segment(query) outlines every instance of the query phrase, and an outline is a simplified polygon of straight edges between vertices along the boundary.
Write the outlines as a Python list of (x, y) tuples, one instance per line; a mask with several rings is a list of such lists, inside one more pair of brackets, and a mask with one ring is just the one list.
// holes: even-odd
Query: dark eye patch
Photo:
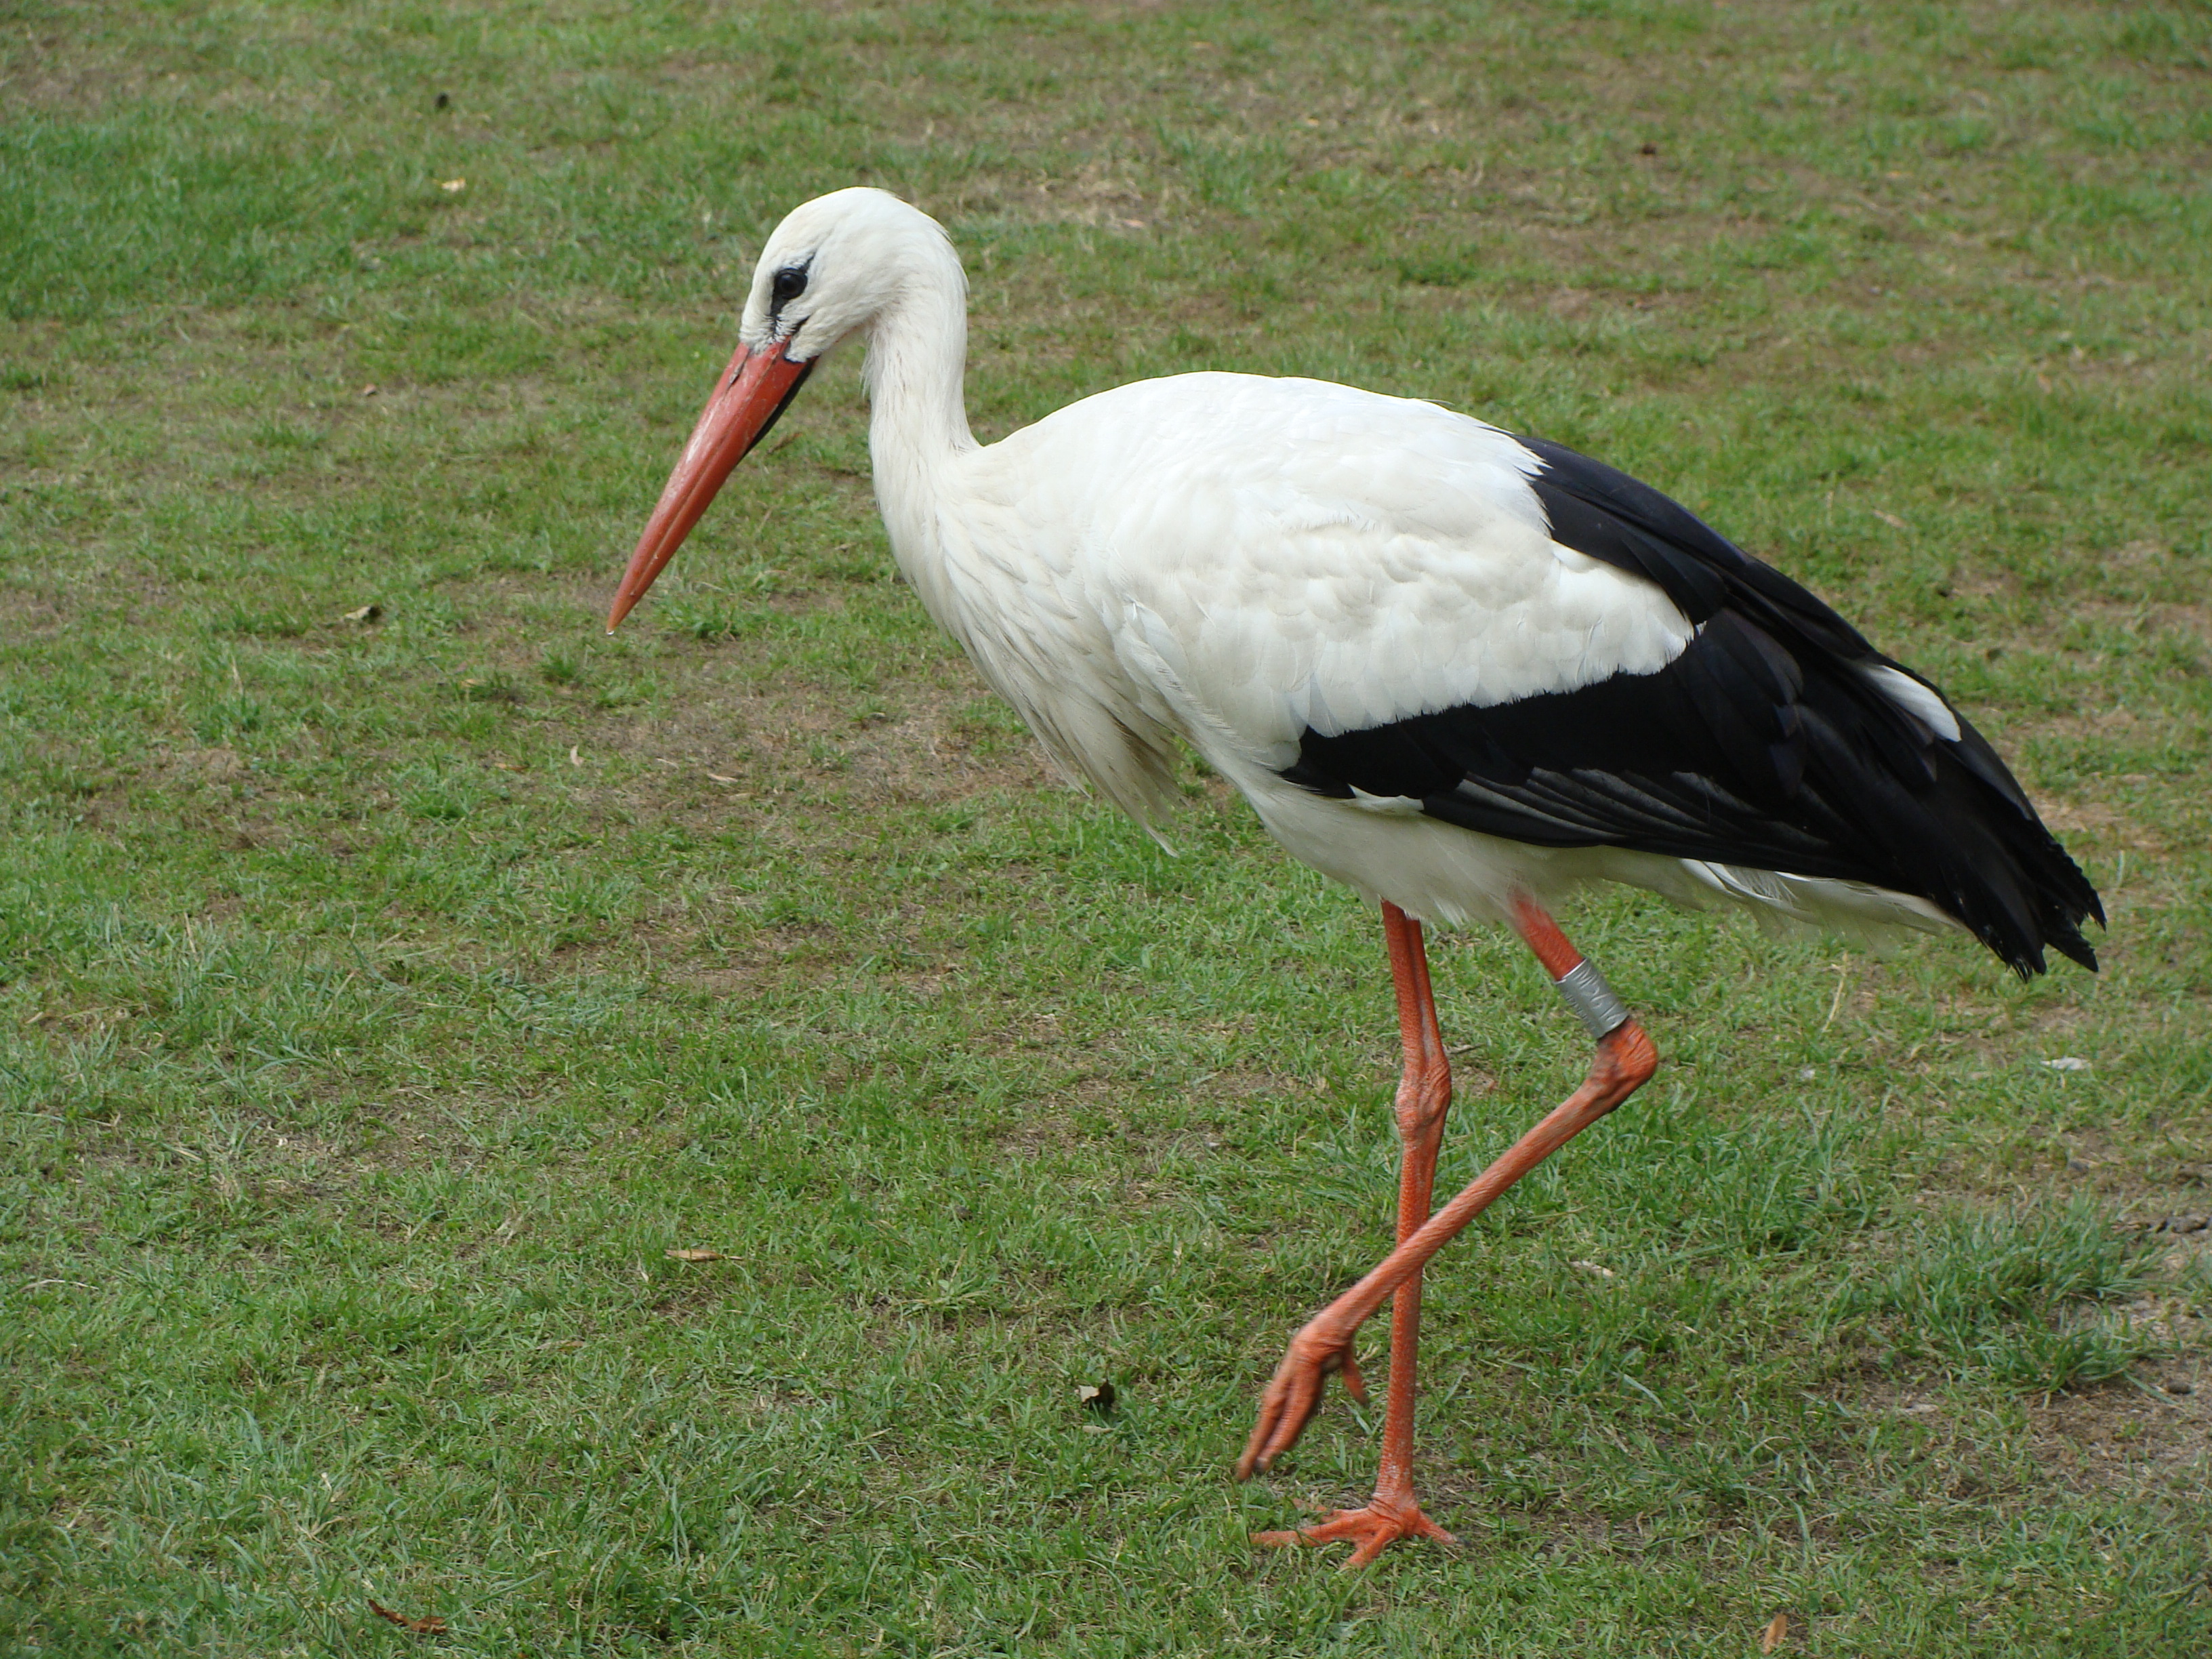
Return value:
[(779, 308), (804, 292), (807, 285), (809, 272), (803, 265), (778, 270), (773, 279), (771, 292), (772, 308)]

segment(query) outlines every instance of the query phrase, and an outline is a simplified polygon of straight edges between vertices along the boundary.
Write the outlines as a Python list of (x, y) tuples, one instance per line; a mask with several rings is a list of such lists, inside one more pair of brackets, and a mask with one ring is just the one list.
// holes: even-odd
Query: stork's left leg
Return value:
[[(1386, 901), (1382, 911), (1401, 1023), (1403, 1068), (1395, 1105), (1401, 1146), (1401, 1166), (1396, 1237), (1401, 1246), (1429, 1217), (1437, 1163), (1452, 1085), (1435, 1010), (1420, 924)], [(1366, 1507), (1336, 1512), (1314, 1526), (1294, 1531), (1258, 1533), (1253, 1541), (1272, 1546), (1351, 1540), (1358, 1546), (1346, 1565), (1364, 1565), (1400, 1537), (1423, 1536), (1449, 1543), (1452, 1537), (1422, 1513), (1412, 1484), (1416, 1358), (1421, 1285), (1418, 1271), (1394, 1291), (1387, 1411), (1376, 1491)], [(1346, 1382), (1358, 1392), (1357, 1369), (1346, 1367)]]
[(1583, 1085), (1547, 1115), (1465, 1189), (1407, 1236), (1383, 1261), (1300, 1330), (1263, 1395), (1259, 1418), (1239, 1465), (1240, 1478), (1267, 1468), (1294, 1443), (1317, 1407), (1327, 1375), (1340, 1370), (1357, 1392), (1357, 1372), (1351, 1365), (1352, 1340), (1358, 1327), (1402, 1286), (1415, 1285), (1427, 1261), (1501, 1194), (1574, 1135), (1618, 1106), (1656, 1071), (1656, 1054), (1648, 1036), (1534, 899), (1523, 896), (1514, 906), (1514, 925), (1597, 1040), (1596, 1053)]

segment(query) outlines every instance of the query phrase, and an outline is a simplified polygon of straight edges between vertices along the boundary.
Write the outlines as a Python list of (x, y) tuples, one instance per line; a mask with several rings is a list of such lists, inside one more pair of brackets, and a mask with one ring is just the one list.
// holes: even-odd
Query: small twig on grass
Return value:
[(418, 1633), (441, 1633), (447, 1631), (446, 1621), (435, 1615), (427, 1615), (419, 1619), (410, 1618), (382, 1606), (372, 1598), (368, 1602), (369, 1608), (379, 1616), (409, 1631)]
[(1849, 980), (1849, 967), (1847, 963), (1838, 963), (1835, 969), (1838, 974), (1838, 983), (1829, 1011), (1821, 1028), (1824, 1032), (1832, 1023), (1840, 1007), (1840, 1003)]

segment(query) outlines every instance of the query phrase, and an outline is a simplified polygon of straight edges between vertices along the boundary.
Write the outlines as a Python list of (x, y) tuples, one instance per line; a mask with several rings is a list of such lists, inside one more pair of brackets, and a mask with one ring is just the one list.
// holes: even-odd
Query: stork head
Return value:
[(816, 363), (851, 334), (865, 331), (919, 286), (942, 288), (948, 266), (957, 294), (962, 289), (958, 264), (942, 228), (917, 209), (882, 191), (856, 186), (816, 198), (791, 211), (768, 240), (756, 266), (734, 356), (703, 410), (631, 557), (611, 611), (607, 626), (611, 632), (664, 568), (738, 463), (768, 434)]

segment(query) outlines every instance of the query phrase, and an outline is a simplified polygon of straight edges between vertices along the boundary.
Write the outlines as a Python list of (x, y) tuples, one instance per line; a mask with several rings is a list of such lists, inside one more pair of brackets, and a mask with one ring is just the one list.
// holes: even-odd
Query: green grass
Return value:
[[(2212, 19), (2202, 5), (1543, 4), (776, 7), (27, 4), (0, 34), (0, 1650), (56, 1655), (1741, 1654), (1786, 1610), (1793, 1652), (2166, 1656), (2211, 1651), (2206, 1232), (2212, 1125), (2208, 926)], [(619, 638), (600, 635), (606, 593), (729, 340), (752, 252), (788, 205), (853, 181), (906, 192), (952, 228), (975, 291), (970, 406), (987, 436), (1127, 378), (1200, 368), (1320, 374), (1449, 403), (1588, 448), (1677, 494), (1942, 682), (2008, 753), (2107, 896), (2106, 972), (2020, 984), (1956, 941), (1875, 961), (1616, 895), (1566, 919), (1658, 1039), (1660, 1079), (1484, 1218), (1429, 1281), (1422, 1481), (1463, 1549), (1401, 1548), (1365, 1574), (1250, 1549), (1244, 1534), (1364, 1492), (1377, 1423), (1338, 1396), (1274, 1478), (1239, 1488), (1227, 1473), (1286, 1334), (1388, 1243), (1394, 1029), (1374, 919), (1294, 866), (1194, 766), (1175, 857), (1063, 789), (894, 577), (872, 507), (856, 362), (826, 368)], [(1438, 989), (1463, 1074), (1443, 1178), (1460, 1182), (1579, 1075), (1583, 1041), (1518, 947), (1482, 937), (1438, 950)], [(447, 1627), (410, 1636), (369, 1601)]]
[(1849, 1311), (1895, 1316), (1895, 1340), (1907, 1353), (1944, 1359), (1969, 1375), (1984, 1370), (2002, 1384), (2048, 1391), (2118, 1376), (2163, 1346), (2157, 1336), (2133, 1320), (2086, 1317), (2102, 1305), (2142, 1293), (2151, 1279), (2151, 1250), (2114, 1235), (2097, 1205), (2079, 1200), (2064, 1209), (2040, 1214), (2015, 1208), (1952, 1215), (1920, 1235), (1877, 1279), (1847, 1286), (1842, 1301)]

